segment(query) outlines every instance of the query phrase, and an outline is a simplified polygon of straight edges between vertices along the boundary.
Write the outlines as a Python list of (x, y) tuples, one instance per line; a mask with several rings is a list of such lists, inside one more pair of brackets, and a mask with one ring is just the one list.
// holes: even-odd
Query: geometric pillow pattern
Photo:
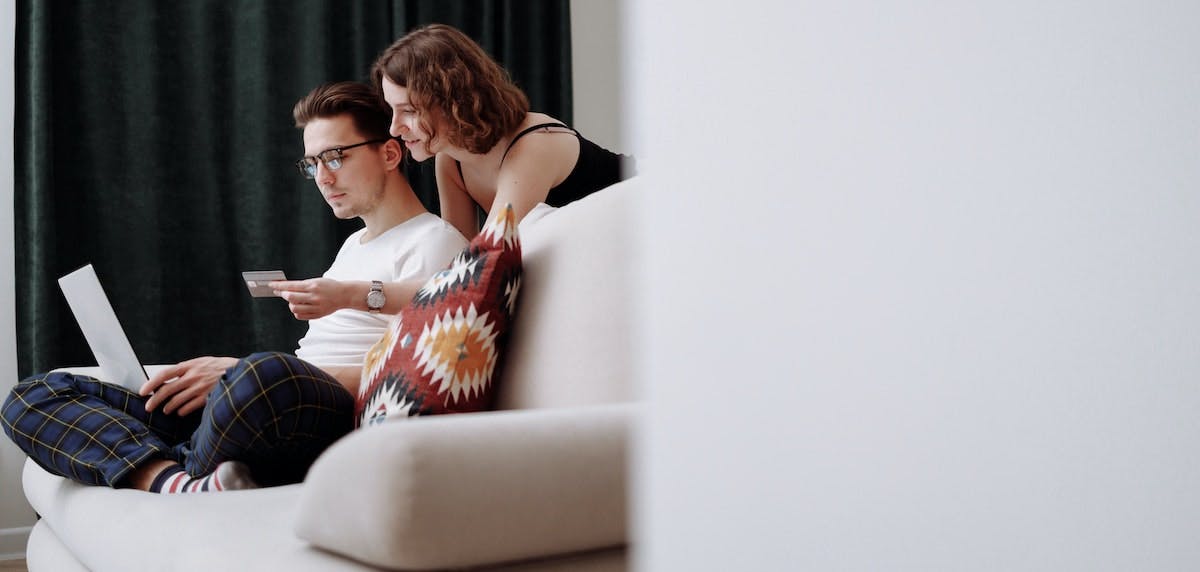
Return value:
[(511, 205), (507, 205), (445, 269), (432, 276), (416, 294), (407, 308), (392, 319), (384, 336), (367, 352), (356, 403), (356, 424), (363, 426), (420, 415), (480, 411), (490, 408), (502, 359), (515, 313), (522, 275), (521, 247)]

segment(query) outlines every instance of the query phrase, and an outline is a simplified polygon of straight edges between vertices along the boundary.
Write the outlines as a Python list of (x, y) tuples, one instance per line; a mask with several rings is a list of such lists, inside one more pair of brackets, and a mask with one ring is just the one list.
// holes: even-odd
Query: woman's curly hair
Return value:
[(438, 23), (411, 31), (388, 47), (372, 65), (371, 76), (374, 84), (381, 94), (383, 77), (408, 90), (409, 101), (419, 113), (421, 128), (429, 133), (430, 144), (439, 137), (431, 120), (436, 119), (445, 126), (447, 139), (451, 144), (477, 154), (486, 153), (521, 124), (529, 110), (529, 103), (525, 94), (514, 84), (506, 70), (497, 63), (475, 42), (455, 28)]

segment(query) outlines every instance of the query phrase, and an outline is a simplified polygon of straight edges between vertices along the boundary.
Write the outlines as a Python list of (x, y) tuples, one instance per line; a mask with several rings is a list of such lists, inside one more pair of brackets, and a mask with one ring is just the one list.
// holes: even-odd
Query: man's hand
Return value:
[(289, 303), (289, 308), (296, 318), (302, 320), (312, 320), (326, 316), (340, 309), (353, 307), (349, 300), (349, 284), (326, 278), (313, 278), (313, 279), (294, 281), (270, 281), (269, 286), (281, 297)]
[(145, 406), (146, 411), (152, 411), (162, 405), (162, 412), (168, 414), (175, 412), (182, 417), (204, 406), (208, 394), (227, 369), (237, 364), (238, 358), (205, 356), (178, 363), (155, 374), (138, 390), (141, 396), (151, 395)]

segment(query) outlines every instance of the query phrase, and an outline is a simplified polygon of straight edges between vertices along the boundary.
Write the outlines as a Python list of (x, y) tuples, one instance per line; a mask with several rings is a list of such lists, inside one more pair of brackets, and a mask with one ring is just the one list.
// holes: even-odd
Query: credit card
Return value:
[(247, 271), (242, 273), (243, 278), (250, 293), (253, 297), (270, 297), (275, 296), (274, 291), (267, 285), (273, 281), (282, 281), (287, 279), (284, 272), (280, 270), (272, 271)]

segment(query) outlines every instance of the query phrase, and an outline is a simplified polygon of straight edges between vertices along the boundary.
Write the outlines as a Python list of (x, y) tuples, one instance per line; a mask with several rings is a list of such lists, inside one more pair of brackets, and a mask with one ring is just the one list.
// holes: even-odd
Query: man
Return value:
[(182, 362), (153, 375), (138, 393), (88, 377), (61, 373), (38, 374), (18, 383), (0, 409), (4, 430), (22, 450), (48, 471), (81, 482), (167, 493), (225, 490), (299, 482), (314, 459), (330, 444), (353, 429), (354, 400), (366, 351), (383, 336), (390, 316), (411, 298), (415, 285), (442, 268), (468, 243), (455, 228), (425, 210), (399, 169), (404, 150), (388, 133), (391, 112), (367, 84), (345, 82), (320, 86), (297, 103), (293, 111), (297, 127), (302, 129), (306, 156), (296, 163), (306, 177), (312, 178), (337, 217), (362, 219), (365, 227), (348, 238), (323, 278), (272, 283), (298, 318), (312, 320), (296, 354), (258, 353), (243, 358), (203, 357)]

